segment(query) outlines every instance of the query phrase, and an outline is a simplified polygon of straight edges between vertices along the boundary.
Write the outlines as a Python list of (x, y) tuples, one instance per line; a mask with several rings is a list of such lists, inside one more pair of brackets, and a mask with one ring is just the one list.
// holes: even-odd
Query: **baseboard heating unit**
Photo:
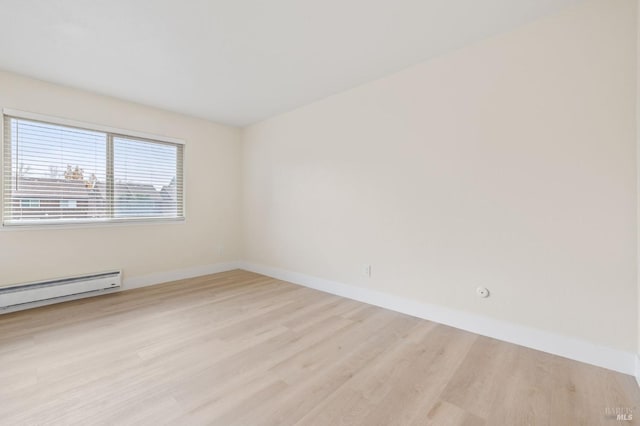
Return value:
[(0, 314), (58, 302), (110, 292), (121, 287), (121, 271), (113, 271), (79, 276), (4, 287), (0, 287)]

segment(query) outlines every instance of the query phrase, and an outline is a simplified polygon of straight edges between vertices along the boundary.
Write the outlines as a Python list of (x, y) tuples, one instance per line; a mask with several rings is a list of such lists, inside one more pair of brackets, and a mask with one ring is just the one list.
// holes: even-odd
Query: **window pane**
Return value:
[(176, 217), (182, 215), (181, 182), (178, 181), (178, 164), (181, 159), (178, 145), (160, 143), (114, 136), (114, 217)]
[[(106, 134), (98, 132), (21, 119), (9, 118), (6, 122), (11, 141), (5, 141), (5, 173), (5, 197), (4, 204), (5, 218), (12, 222), (19, 222), (24, 220), (105, 218), (107, 214), (105, 202), (106, 164)], [(70, 200), (75, 200), (76, 208), (69, 211), (64, 207)]]

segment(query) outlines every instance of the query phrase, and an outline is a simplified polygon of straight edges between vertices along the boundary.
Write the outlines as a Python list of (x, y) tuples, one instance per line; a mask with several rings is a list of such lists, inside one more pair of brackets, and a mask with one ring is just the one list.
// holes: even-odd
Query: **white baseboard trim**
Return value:
[(571, 359), (620, 372), (639, 378), (635, 354), (611, 348), (575, 338), (465, 312), (430, 304), (418, 302), (378, 291), (299, 273), (247, 262), (239, 262), (238, 266), (242, 269), (329, 293), (443, 324), (482, 335)]
[(181, 269), (155, 273), (141, 276), (132, 277), (130, 278), (126, 276), (126, 270), (123, 278), (122, 291), (154, 285), (173, 281), (191, 278), (206, 275), (228, 271), (240, 268), (240, 262), (226, 262)]

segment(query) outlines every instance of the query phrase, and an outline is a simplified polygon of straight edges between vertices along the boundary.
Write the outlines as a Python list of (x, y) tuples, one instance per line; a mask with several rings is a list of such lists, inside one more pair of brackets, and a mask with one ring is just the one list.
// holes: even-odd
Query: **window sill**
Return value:
[(39, 231), (65, 229), (88, 228), (116, 227), (123, 226), (127, 227), (130, 226), (167, 225), (175, 225), (186, 224), (186, 218), (159, 218), (155, 219), (116, 219), (100, 221), (51, 221), (44, 223), (40, 221), (27, 222), (18, 224), (4, 224), (0, 227), (0, 231), (20, 231), (35, 230)]

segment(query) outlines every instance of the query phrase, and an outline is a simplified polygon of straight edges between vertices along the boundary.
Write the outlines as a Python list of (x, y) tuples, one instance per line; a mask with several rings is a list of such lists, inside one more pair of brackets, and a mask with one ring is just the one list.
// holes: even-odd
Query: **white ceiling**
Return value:
[(580, 1), (570, 0), (203, 0), (0, 0), (0, 10), (3, 18), (0, 27), (0, 68), (49, 81), (237, 126), (247, 125), (399, 70), (487, 36), (505, 31)]

